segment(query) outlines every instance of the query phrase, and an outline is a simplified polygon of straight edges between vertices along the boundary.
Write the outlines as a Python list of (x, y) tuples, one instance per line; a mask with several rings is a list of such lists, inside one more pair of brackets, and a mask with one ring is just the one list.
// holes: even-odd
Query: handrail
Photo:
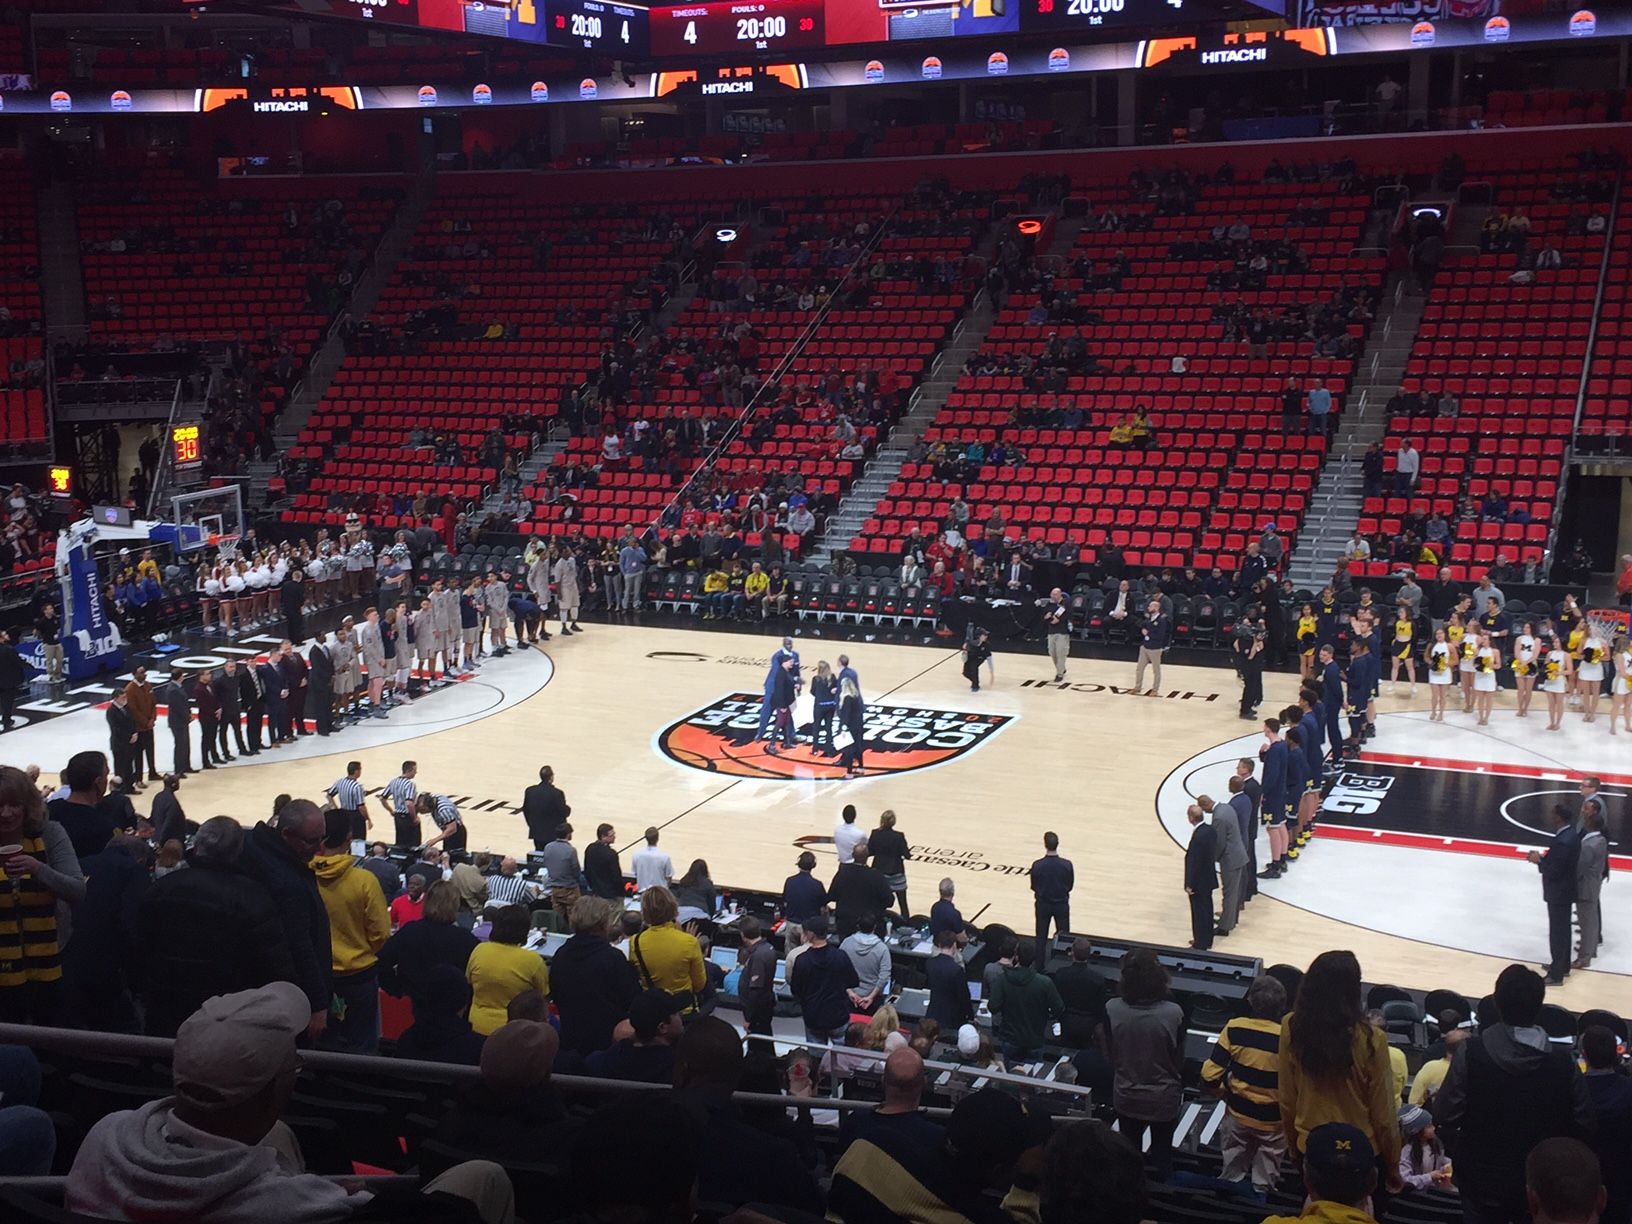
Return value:
[[(173, 1057), (175, 1039), (132, 1034), (0, 1023), (0, 1042), (87, 1056), (152, 1058), (167, 1062)], [(302, 1050), (299, 1055), (305, 1067), (338, 1073), (375, 1074), (459, 1084), (481, 1083), (480, 1067), (375, 1055), (349, 1054), (323, 1050)], [(841, 1098), (805, 1098), (788, 1095), (737, 1091), (731, 1097), (739, 1104), (796, 1106), (836, 1110), (869, 1110), (877, 1107), (878, 1101), (854, 1101)], [(632, 1092), (668, 1090), (669, 1085), (574, 1075), (552, 1075), (550, 1085), (565, 1092)], [(846, 1054), (868, 1052), (843, 1048)]]
[(834, 309), (839, 290), (849, 283), (856, 269), (876, 248), (889, 229), (901, 207), (899, 200), (892, 210), (876, 228), (837, 281), (834, 293), (788, 349), (742, 410), (726, 429), (716, 444), (704, 455), (683, 484), (648, 524), (648, 532), (658, 528), (671, 509), (681, 500), (703, 472), (712, 468), (723, 456), (726, 448), (740, 436), (745, 425), (751, 421), (771, 390), (777, 386)]
[[(943, 1071), (976, 1078), (1059, 1092), (1086, 1100), (1092, 1096), (1091, 1090), (1086, 1086), (968, 1065), (925, 1059), (922, 1064), (927, 1071)], [(860, 1057), (875, 1060), (881, 1067), (888, 1055), (888, 1051), (834, 1045), (830, 1042), (817, 1042), (787, 1037), (749, 1033), (748, 1040), (801, 1048), (813, 1052), (840, 1054), (846, 1057)]]
[(1547, 540), (1537, 572), (1547, 572), (1557, 550), (1559, 526), (1569, 482), (1568, 477), (1580, 431), (1610, 264), (1624, 169), (1624, 164), (1616, 177), (1604, 239), (1591, 322), (1578, 387), (1564, 470), (1558, 483)]
[[(174, 393), (160, 449), (160, 459), (156, 468), (146, 507), (146, 517), (152, 519), (156, 517), (156, 508), (160, 501), (161, 492), (166, 490), (174, 469), (173, 456), (174, 448), (173, 443), (174, 431), (179, 422), (182, 400), (183, 381), (177, 378)], [(117, 501), (117, 487), (114, 492)]]

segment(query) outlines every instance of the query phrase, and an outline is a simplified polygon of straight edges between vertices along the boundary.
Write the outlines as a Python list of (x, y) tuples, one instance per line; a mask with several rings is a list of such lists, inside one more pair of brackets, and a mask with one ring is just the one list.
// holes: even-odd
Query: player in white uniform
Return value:
[(443, 659), (439, 683), (446, 684), (459, 672), (459, 645), (461, 634), (458, 590), (448, 589), (442, 580), (437, 580), (433, 585), (430, 598), (432, 615), (435, 626), (438, 649)]

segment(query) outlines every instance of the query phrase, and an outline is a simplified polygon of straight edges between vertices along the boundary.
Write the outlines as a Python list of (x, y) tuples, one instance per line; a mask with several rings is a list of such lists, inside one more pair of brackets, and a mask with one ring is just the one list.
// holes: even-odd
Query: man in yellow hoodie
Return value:
[(344, 1052), (368, 1054), (378, 1053), (379, 1019), (377, 953), (391, 932), (383, 890), (374, 874), (356, 866), (356, 857), (350, 853), (350, 816), (336, 808), (325, 813), (325, 836), (321, 854), (311, 861), (330, 924), (333, 991), (326, 1042)]

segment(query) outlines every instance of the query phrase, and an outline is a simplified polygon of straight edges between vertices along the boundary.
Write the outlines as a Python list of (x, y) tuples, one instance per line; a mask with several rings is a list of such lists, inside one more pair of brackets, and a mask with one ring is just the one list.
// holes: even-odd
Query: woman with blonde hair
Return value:
[(840, 723), (850, 739), (841, 756), (841, 763), (845, 768), (847, 778), (863, 777), (864, 767), (865, 707), (862, 701), (858, 685), (853, 678), (846, 676), (841, 680), (839, 709)]
[(86, 881), (65, 828), (48, 818), (44, 798), (25, 772), (9, 766), (0, 766), (0, 843), (8, 852), (0, 861), (0, 1018), (9, 1023), (49, 1025), (61, 1022), (62, 988), (61, 950), (70, 939), (70, 908), (85, 899)]
[(1541, 689), (1547, 696), (1549, 718), (1548, 731), (1560, 730), (1565, 709), (1566, 696), (1573, 681), (1573, 670), (1569, 653), (1560, 642), (1557, 635), (1544, 638), (1544, 651), (1540, 663)]
[(887, 809), (881, 813), (878, 828), (868, 836), (867, 843), (872, 855), (874, 869), (884, 876), (897, 901), (902, 917), (909, 918), (905, 862), (912, 857), (907, 839), (896, 828), (896, 814), (892, 809)]
[(1584, 722), (1591, 723), (1595, 721), (1597, 708), (1605, 675), (1605, 664), (1610, 652), (1592, 621), (1584, 620), (1585, 632), (1576, 658), (1576, 674), (1577, 690), (1584, 715)]
[(1434, 637), (1425, 654), (1425, 663), (1427, 668), (1430, 699), (1430, 721), (1444, 721), (1445, 695), (1451, 684), (1451, 673), (1454, 662), (1453, 648), (1449, 644), (1444, 626), (1434, 630)]
[(1483, 638), (1475, 657), (1473, 682), (1475, 702), (1478, 715), (1477, 725), (1483, 726), (1488, 724), (1497, 685), (1497, 675), (1501, 666), (1501, 653), (1492, 643), (1493, 639), (1487, 636)]
[(1510, 666), (1515, 680), (1517, 703), (1516, 716), (1526, 718), (1538, 672), (1537, 664), (1540, 651), (1540, 641), (1533, 619), (1520, 622), (1518, 634), (1513, 638), (1513, 652)]
[(683, 1015), (697, 1012), (698, 998), (708, 981), (700, 945), (694, 934), (679, 927), (677, 921), (679, 906), (673, 893), (660, 885), (647, 888), (641, 897), (641, 916), (647, 926), (630, 941), (629, 956), (643, 989), (662, 989), (680, 1000)]
[(891, 1035), (900, 1032), (901, 1022), (899, 1014), (891, 1004), (882, 1004), (868, 1022), (862, 1041), (862, 1047), (871, 1050), (882, 1051)]
[(1618, 723), (1624, 723), (1627, 732), (1632, 733), (1632, 648), (1626, 635), (1621, 635), (1615, 640), (1613, 650), (1614, 677), (1611, 692), (1611, 733), (1616, 735)]
[(816, 665), (815, 673), (811, 683), (811, 695), (813, 704), (812, 751), (820, 755), (836, 755), (832, 745), (834, 720), (837, 714), (838, 700), (838, 683), (827, 660), (820, 660)]

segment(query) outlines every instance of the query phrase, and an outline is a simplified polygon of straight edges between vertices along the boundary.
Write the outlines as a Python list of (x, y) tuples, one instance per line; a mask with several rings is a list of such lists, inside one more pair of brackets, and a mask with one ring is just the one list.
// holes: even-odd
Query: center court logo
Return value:
[[(845, 774), (837, 756), (818, 755), (807, 742), (772, 756), (765, 745), (754, 741), (762, 699), (760, 693), (738, 691), (723, 696), (666, 727), (655, 739), (658, 753), (680, 764), (706, 772), (741, 778), (801, 780), (838, 780)], [(980, 747), (1013, 721), (1014, 716), (958, 711), (883, 701), (868, 703), (864, 730), (866, 776), (898, 774), (943, 765)]]

